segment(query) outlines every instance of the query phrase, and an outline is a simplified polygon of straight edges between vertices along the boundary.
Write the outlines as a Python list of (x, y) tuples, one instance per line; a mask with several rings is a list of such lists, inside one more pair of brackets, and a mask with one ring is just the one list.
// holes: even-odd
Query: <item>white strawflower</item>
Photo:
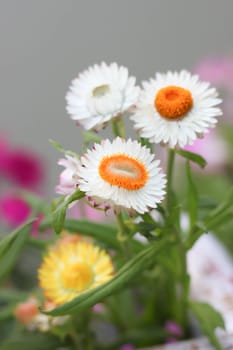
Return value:
[(78, 177), (77, 172), (78, 174), (78, 169), (80, 162), (77, 158), (70, 156), (66, 155), (66, 158), (63, 158), (58, 161), (58, 164), (65, 167), (65, 168), (61, 173), (59, 179), (59, 185), (57, 185), (55, 189), (56, 193), (58, 193), (64, 195), (70, 195), (75, 191), (77, 187)]
[(101, 144), (96, 144), (92, 150), (88, 150), (86, 154), (81, 159), (81, 166), (79, 169), (79, 188), (98, 203), (103, 203), (109, 205), (124, 207), (128, 209), (133, 209), (140, 213), (145, 213), (151, 208), (155, 208), (157, 203), (161, 202), (165, 193), (164, 189), (166, 181), (158, 166), (160, 161), (154, 159), (154, 156), (149, 149), (141, 145), (138, 141), (126, 140), (117, 137), (112, 143), (108, 140), (104, 140)]
[(82, 73), (80, 73), (78, 77), (72, 81), (70, 88), (66, 96), (67, 104), (67, 111), (71, 118), (78, 121), (86, 130), (92, 129), (93, 128), (98, 129), (111, 119), (123, 113), (128, 112), (130, 108), (136, 104), (139, 92), (139, 87), (135, 86), (136, 77), (129, 77), (127, 67), (119, 66), (115, 63), (108, 65), (103, 62), (99, 65), (95, 64), (94, 66), (90, 67)]
[(221, 103), (221, 99), (218, 98), (218, 94), (215, 88), (210, 88), (209, 83), (199, 81), (198, 75), (191, 75), (188, 71), (184, 71), (164, 74), (157, 73), (154, 79), (143, 83), (143, 87), (135, 113), (131, 118), (135, 123), (135, 127), (139, 132), (142, 137), (147, 138), (154, 143), (162, 143), (167, 144), (171, 147), (178, 145), (182, 147), (191, 143), (199, 136), (207, 132), (209, 128), (213, 128), (217, 122), (217, 117), (223, 114), (217, 106)]

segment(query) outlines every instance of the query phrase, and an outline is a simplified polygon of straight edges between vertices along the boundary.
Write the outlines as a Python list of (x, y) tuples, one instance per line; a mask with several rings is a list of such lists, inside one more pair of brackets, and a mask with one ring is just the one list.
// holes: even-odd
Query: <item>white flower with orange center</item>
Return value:
[(161, 202), (165, 194), (164, 189), (166, 181), (158, 166), (160, 161), (154, 159), (154, 156), (149, 149), (141, 145), (138, 141), (126, 140), (117, 137), (112, 143), (108, 140), (104, 140), (101, 144), (96, 144), (92, 150), (88, 150), (86, 154), (81, 159), (81, 166), (79, 170), (79, 189), (98, 202), (135, 210), (139, 213), (145, 213), (151, 208), (155, 208), (157, 203)]
[(50, 249), (41, 266), (38, 272), (39, 283), (44, 292), (44, 295), (50, 300), (57, 305), (60, 305), (70, 301), (79, 295), (97, 287), (107, 282), (112, 278), (114, 270), (110, 256), (103, 250), (91, 243), (78, 241), (71, 243), (67, 243), (63, 245), (59, 245), (53, 249)]
[(167, 74), (163, 74), (157, 73), (155, 79), (143, 83), (143, 87), (135, 113), (131, 118), (135, 123), (135, 127), (141, 136), (147, 138), (154, 143), (160, 143), (169, 144), (171, 148), (177, 145), (181, 147), (192, 143), (195, 139), (204, 133), (208, 132), (208, 128), (213, 128), (217, 122), (217, 117), (222, 115), (220, 108), (216, 107), (221, 101), (215, 88), (210, 88), (209, 83), (199, 81), (198, 75), (192, 75), (188, 72), (183, 70), (179, 73), (168, 72)]
[(139, 92), (139, 87), (135, 86), (136, 77), (129, 77), (127, 67), (119, 66), (115, 63), (108, 65), (103, 62), (99, 65), (95, 65), (89, 68), (72, 81), (69, 91), (66, 96), (67, 104), (67, 111), (71, 118), (78, 121), (86, 130), (94, 128), (98, 129), (111, 119), (123, 113), (128, 112), (130, 108), (136, 104)]

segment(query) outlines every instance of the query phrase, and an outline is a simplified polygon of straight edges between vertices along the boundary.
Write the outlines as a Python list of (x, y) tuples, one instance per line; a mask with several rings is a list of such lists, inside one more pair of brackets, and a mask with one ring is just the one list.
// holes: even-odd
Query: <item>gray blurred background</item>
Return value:
[(49, 193), (52, 194), (60, 169), (56, 164), (60, 154), (49, 144), (48, 139), (52, 138), (61, 143), (64, 147), (79, 151), (81, 141), (80, 130), (66, 114), (64, 97), (71, 81), (78, 73), (94, 63), (104, 60), (108, 63), (115, 61), (128, 67), (131, 75), (137, 76), (137, 81), (151, 77), (155, 72), (185, 68), (190, 69), (203, 57), (221, 53), (231, 53), (233, 48), (233, 0), (227, 0), (111, 0), (48, 0), (44, 1), (22, 0), (0, 0), (0, 78), (1, 114), (0, 134), (5, 133), (13, 143), (26, 146), (39, 152), (47, 160)]

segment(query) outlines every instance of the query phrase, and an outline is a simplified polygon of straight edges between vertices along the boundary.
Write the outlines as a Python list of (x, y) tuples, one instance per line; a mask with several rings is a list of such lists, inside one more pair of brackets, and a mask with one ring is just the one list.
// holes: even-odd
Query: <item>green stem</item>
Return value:
[[(174, 304), (173, 310), (174, 314), (174, 318), (179, 324), (183, 329), (187, 328), (187, 306), (189, 295), (189, 277), (187, 271), (186, 252), (186, 248), (182, 240), (182, 233), (179, 227), (174, 224), (173, 231), (176, 237), (178, 244), (174, 249), (174, 253), (175, 261), (177, 261), (177, 273), (171, 281), (171, 287), (172, 289), (171, 294), (174, 299), (172, 303)], [(174, 149), (169, 149), (167, 167), (167, 185), (166, 208), (168, 218), (172, 215), (173, 209), (173, 195), (172, 184), (174, 171), (174, 167), (175, 153)]]
[(121, 116), (118, 117), (112, 120), (112, 129), (113, 135), (117, 137), (118, 136), (124, 138), (125, 138), (126, 135), (125, 130), (124, 124)]
[(171, 206), (172, 202), (172, 184), (173, 172), (175, 156), (175, 152), (174, 149), (169, 149), (168, 155), (167, 170), (167, 188), (166, 205), (167, 211), (169, 214)]
[(71, 329), (69, 333), (70, 336), (72, 340), (75, 350), (84, 350), (82, 346), (82, 344), (77, 334), (76, 333), (75, 329)]
[(130, 245), (129, 247), (128, 241), (130, 237), (128, 228), (125, 224), (122, 212), (121, 212), (116, 215), (116, 216), (118, 227), (118, 229), (117, 238), (121, 245), (122, 249), (123, 252), (127, 262), (131, 254)]
[(189, 284), (190, 286), (189, 280), (189, 276), (187, 270), (187, 265), (186, 250), (183, 244), (180, 239), (179, 248), (179, 252), (178, 252), (180, 260), (180, 287), (181, 289), (179, 299), (180, 297), (179, 304), (179, 312), (180, 310), (179, 317), (179, 322), (185, 332), (185, 327), (187, 330), (187, 308), (189, 296)]

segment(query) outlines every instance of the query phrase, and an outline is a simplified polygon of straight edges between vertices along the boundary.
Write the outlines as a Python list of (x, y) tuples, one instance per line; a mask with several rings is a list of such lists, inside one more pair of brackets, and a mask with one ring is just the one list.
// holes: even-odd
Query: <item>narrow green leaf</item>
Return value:
[[(117, 238), (117, 227), (112, 225), (94, 222), (89, 221), (84, 219), (80, 220), (67, 219), (64, 222), (63, 228), (70, 232), (79, 233), (79, 234), (89, 236), (105, 244), (110, 248), (113, 248), (118, 250), (121, 249), (121, 245)], [(137, 241), (131, 240), (130, 243), (135, 252), (139, 251), (144, 247), (141, 243)], [(40, 229), (44, 230), (52, 225), (51, 221), (48, 217), (40, 224)]]
[(41, 213), (41, 212), (45, 213), (48, 212), (49, 208), (49, 205), (40, 197), (30, 192), (23, 190), (25, 191), (20, 190), (20, 192), (19, 192), (25, 200), (33, 209), (36, 213)]
[(181, 156), (197, 164), (202, 168), (204, 168), (206, 166), (207, 162), (203, 157), (198, 154), (188, 151), (181, 149), (175, 149), (175, 152)]
[(161, 226), (161, 225), (155, 222), (153, 223), (141, 222), (139, 223), (134, 225), (134, 232), (139, 232), (143, 234), (144, 234), (148, 233), (152, 231), (156, 228), (160, 228)]
[(233, 187), (231, 187), (224, 201), (221, 202), (217, 207), (210, 211), (210, 213), (200, 222), (196, 223), (195, 227), (193, 227), (193, 231), (191, 235), (190, 235), (186, 244), (187, 249), (190, 249), (192, 246), (201, 235), (202, 233), (217, 229), (217, 228), (228, 223), (232, 220), (233, 216), (232, 214), (233, 200)]
[(35, 219), (31, 219), (17, 229), (13, 232), (8, 235), (7, 235), (0, 240), (0, 264), (1, 268), (0, 269), (0, 281), (6, 276), (13, 267), (18, 256), (26, 242), (28, 238), (29, 227)]
[(88, 145), (90, 143), (100, 143), (101, 141), (101, 137), (96, 133), (92, 131), (83, 131), (82, 133), (85, 146), (86, 145)]
[(188, 184), (188, 196), (187, 200), (188, 204), (188, 208), (190, 224), (190, 228), (192, 229), (197, 220), (198, 214), (198, 193), (195, 185), (193, 181), (192, 176), (191, 170), (190, 163), (188, 160), (186, 164), (186, 169)]
[(200, 326), (204, 334), (208, 336), (209, 340), (215, 348), (215, 349), (219, 350), (223, 350), (223, 349), (220, 343), (215, 334), (215, 330), (217, 327), (224, 328), (224, 321), (220, 313), (218, 312), (211, 306), (207, 303), (201, 302), (190, 302), (190, 307), (200, 324)]
[(62, 153), (63, 153), (72, 157), (79, 158), (79, 155), (76, 153), (70, 150), (67, 150), (63, 148), (61, 144), (60, 144), (54, 140), (53, 139), (49, 139), (49, 141), (56, 149)]
[(86, 195), (78, 189), (75, 192), (68, 197), (65, 197), (63, 201), (60, 203), (58, 205), (52, 214), (53, 220), (53, 227), (56, 233), (58, 233), (58, 234), (62, 231), (64, 224), (66, 213), (67, 210), (69, 205), (73, 202), (84, 197)]
[(224, 201), (221, 202), (215, 209), (211, 211), (207, 218), (207, 220), (213, 218), (215, 218), (227, 211), (229, 209), (233, 207), (233, 185), (229, 190)]
[(112, 295), (121, 289), (130, 282), (130, 281), (141, 273), (149, 266), (156, 261), (157, 255), (163, 248), (167, 246), (168, 241), (163, 241), (152, 244), (136, 255), (136, 256), (123, 266), (111, 280), (105, 284), (97, 288), (83, 294), (79, 296), (73, 300), (47, 313), (53, 315), (53, 316), (71, 314), (82, 311), (82, 310), (91, 306), (101, 301), (108, 296)]
[(84, 219), (82, 220), (75, 220), (69, 219), (64, 222), (64, 229), (65, 229), (70, 232), (74, 232), (85, 235), (89, 236), (101, 242), (106, 244), (107, 246), (113, 248), (118, 249), (122, 248), (120, 243), (117, 239), (117, 227), (108, 224), (96, 223)]

